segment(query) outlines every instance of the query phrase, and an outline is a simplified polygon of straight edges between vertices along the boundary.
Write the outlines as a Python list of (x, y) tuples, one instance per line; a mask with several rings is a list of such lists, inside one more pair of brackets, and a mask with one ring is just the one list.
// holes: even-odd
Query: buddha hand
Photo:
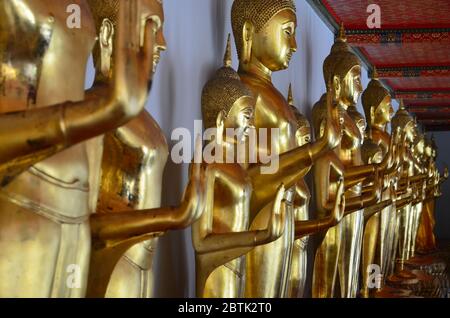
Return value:
[(390, 198), (393, 203), (394, 205), (395, 203), (398, 199), (397, 194), (395, 187), (396, 181), (392, 181), (390, 184)]
[[(205, 186), (206, 174), (208, 173), (208, 169), (205, 170), (202, 166), (201, 160), (194, 160), (190, 167), (189, 176), (189, 182), (184, 192), (179, 219), (180, 227), (186, 227), (198, 220), (204, 211), (205, 205)], [(197, 158), (201, 158), (202, 146), (202, 142), (199, 136), (196, 140), (195, 153), (194, 159)]]
[[(142, 6), (138, 6), (139, 0), (127, 0), (125, 1), (120, 1), (118, 25), (116, 36), (117, 47), (115, 53), (114, 59), (115, 67), (113, 78), (112, 97), (116, 108), (111, 111), (121, 114), (126, 118), (130, 119), (136, 116), (143, 110), (146, 103), (151, 82), (153, 75), (153, 61), (154, 31), (150, 20), (146, 22), (145, 29), (139, 32), (144, 32), (143, 39), (143, 45), (141, 45), (141, 35), (136, 34), (136, 27), (141, 21), (140, 17), (143, 15)], [(137, 7), (142, 10), (133, 11)]]
[(339, 107), (333, 103), (333, 92), (329, 91), (327, 92), (326, 105), (327, 109), (326, 116), (326, 123), (324, 133), (324, 137), (327, 141), (330, 148), (333, 149), (339, 145), (341, 140), (342, 135), (342, 131), (343, 119), (340, 114)]
[(344, 215), (345, 209), (345, 190), (344, 181), (342, 177), (340, 177), (338, 181), (338, 186), (336, 196), (336, 198), (331, 216), (331, 225), (337, 225), (342, 219)]
[(264, 232), (264, 242), (269, 243), (277, 239), (284, 233), (285, 225), (285, 206), (283, 197), (285, 193), (285, 188), (284, 184), (281, 184), (278, 189), (272, 207), (271, 216), (269, 220), (268, 227)]

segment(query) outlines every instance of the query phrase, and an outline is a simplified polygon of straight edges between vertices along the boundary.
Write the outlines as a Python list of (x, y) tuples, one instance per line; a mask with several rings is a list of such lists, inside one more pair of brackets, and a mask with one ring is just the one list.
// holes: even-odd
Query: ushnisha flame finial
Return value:
[(344, 24), (344, 22), (341, 22), (340, 25), (339, 29), (338, 36), (337, 40), (341, 42), (347, 42), (346, 34)]
[(231, 34), (228, 34), (227, 42), (226, 47), (226, 48), (223, 61), (225, 67), (231, 67), (232, 65), (231, 48)]
[(378, 71), (376, 66), (374, 66), (372, 72), (372, 79), (377, 80), (379, 79), (379, 76)]

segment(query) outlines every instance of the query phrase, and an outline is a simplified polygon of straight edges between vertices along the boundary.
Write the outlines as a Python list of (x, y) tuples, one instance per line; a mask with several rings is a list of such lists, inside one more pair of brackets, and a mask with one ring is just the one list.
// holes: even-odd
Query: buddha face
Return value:
[(256, 59), (271, 71), (278, 71), (288, 68), (292, 55), (297, 49), (297, 45), (295, 37), (295, 32), (297, 24), (296, 16), (294, 12), (290, 10), (281, 11), (269, 20), (261, 31), (253, 34), (252, 43), (252, 54)]
[(340, 96), (343, 103), (347, 105), (356, 105), (361, 94), (363, 90), (361, 82), (361, 68), (359, 65), (355, 65), (346, 75), (341, 82), (341, 92)]
[[(152, 54), (151, 58), (152, 66), (150, 80), (155, 72), (160, 59), (161, 51), (166, 50), (166, 43), (163, 32), (164, 14), (162, 4), (157, 0), (143, 0), (138, 2), (140, 11), (139, 16), (142, 23), (139, 32), (139, 41), (142, 47), (145, 41), (151, 43), (148, 54)], [(115, 31), (113, 22), (106, 17), (101, 23), (99, 40), (100, 40), (101, 59), (103, 64), (101, 70), (106, 77), (110, 70), (110, 62), (112, 58), (114, 36)], [(102, 16), (109, 15), (101, 10), (103, 10), (102, 6), (94, 2), (90, 6), (94, 16), (98, 15)], [(118, 12), (110, 12), (111, 16), (117, 16)]]
[(425, 140), (423, 138), (419, 138), (421, 139), (416, 143), (415, 148), (416, 151), (418, 155), (423, 155), (425, 152)]
[(406, 140), (410, 142), (411, 143), (413, 142), (415, 138), (415, 133), (416, 129), (414, 122), (410, 121), (405, 127), (404, 131), (406, 136)]
[(377, 152), (371, 157), (373, 158), (370, 158), (368, 164), (372, 164), (381, 163), (383, 159), (383, 155), (381, 150)]
[[(160, 56), (162, 51), (166, 50), (166, 41), (163, 33), (164, 15), (163, 7), (161, 2), (157, 0), (143, 0), (144, 6), (143, 13), (143, 17), (147, 22), (147, 28), (151, 30), (151, 34), (153, 41), (153, 48), (152, 52), (153, 56), (153, 66), (152, 70), (154, 74), (158, 64), (160, 60)], [(146, 35), (145, 34), (144, 30), (141, 29), (141, 38), (143, 37), (142, 34)]]
[(309, 126), (304, 126), (298, 128), (295, 135), (296, 136), (297, 144), (298, 146), (302, 146), (311, 142), (311, 130)]
[(230, 128), (237, 129), (237, 140), (242, 142), (248, 137), (250, 130), (254, 129), (254, 112), (255, 102), (254, 98), (248, 96), (244, 96), (236, 100), (233, 105), (226, 117), (224, 124), (225, 129), (224, 133), (226, 133), (226, 128)]
[(358, 120), (357, 119), (356, 124), (360, 132), (361, 136), (364, 136), (365, 135), (366, 127), (366, 121), (362, 118)]
[(425, 144), (425, 148), (424, 150), (427, 157), (431, 157), (432, 155), (432, 148), (428, 143), (426, 146)]
[(374, 124), (384, 125), (390, 122), (394, 111), (392, 106), (391, 99), (391, 98), (388, 94), (383, 100), (380, 104), (375, 110), (373, 116), (374, 114), (373, 120)]

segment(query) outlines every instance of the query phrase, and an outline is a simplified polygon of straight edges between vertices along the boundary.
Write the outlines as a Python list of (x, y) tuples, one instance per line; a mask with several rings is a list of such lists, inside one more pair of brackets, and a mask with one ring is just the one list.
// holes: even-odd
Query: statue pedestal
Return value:
[(409, 269), (414, 273), (415, 273), (420, 281), (420, 295), (426, 297), (430, 297), (443, 298), (447, 296), (449, 281), (446, 271), (447, 266), (444, 260), (436, 255), (419, 255), (405, 262), (405, 267)]

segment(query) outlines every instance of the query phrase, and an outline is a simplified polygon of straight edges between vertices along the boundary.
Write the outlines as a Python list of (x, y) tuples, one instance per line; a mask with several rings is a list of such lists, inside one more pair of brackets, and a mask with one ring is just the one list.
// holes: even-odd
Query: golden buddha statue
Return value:
[[(230, 44), (228, 40), (225, 64), (205, 86), (202, 95), (202, 110), (205, 129), (216, 128), (216, 133), (221, 135), (212, 140), (208, 146), (213, 148), (224, 156), (228, 149), (233, 149), (234, 159), (231, 163), (228, 157), (222, 157), (216, 162), (208, 164), (206, 175), (207, 180), (206, 197), (207, 201), (203, 215), (192, 227), (192, 236), (194, 248), (196, 252), (196, 280), (198, 297), (242, 298), (244, 290), (245, 264), (245, 254), (258, 245), (269, 243), (280, 237), (284, 230), (285, 220), (284, 206), (282, 202), (285, 187), (281, 184), (271, 208), (272, 213), (266, 229), (249, 231), (250, 201), (252, 190), (252, 180), (247, 171), (248, 163), (248, 155), (244, 162), (240, 162), (237, 156), (239, 144), (249, 147), (248, 134), (253, 128), (253, 117), (255, 101), (249, 89), (241, 82), (238, 74), (231, 67), (231, 55)], [(239, 133), (230, 135), (227, 131), (234, 129)]]
[[(122, 2), (121, 19), (117, 43), (118, 50), (114, 60), (116, 66), (110, 86), (101, 94), (85, 99), (84, 85), (86, 64), (96, 38), (95, 26), (87, 2), (83, 0), (18, 0), (1, 2), (0, 7), (1, 34), (0, 41), (2, 83), (4, 93), (0, 97), (1, 121), (1, 160), (0, 221), (2, 236), (0, 240), (0, 297), (81, 297), (85, 295), (90, 257), (90, 215), (95, 209), (98, 179), (98, 164), (93, 156), (100, 143), (98, 139), (87, 142), (81, 142), (122, 125), (140, 113), (145, 104), (151, 72), (149, 57), (143, 55), (150, 43), (139, 43), (129, 32), (130, 17), (136, 18), (130, 9), (131, 1)], [(72, 4), (78, 5), (82, 16), (80, 28), (67, 28), (67, 7)]]
[[(338, 176), (343, 176), (346, 190), (346, 215), (339, 225), (331, 229), (321, 238), (316, 254), (313, 281), (313, 297), (332, 297), (336, 294), (334, 289), (339, 263), (339, 272), (341, 292), (341, 297), (355, 297), (358, 289), (358, 278), (364, 216), (362, 209), (378, 202), (380, 188), (378, 170), (383, 170), (386, 163), (362, 165), (361, 150), (362, 138), (361, 134), (362, 124), (358, 127), (356, 123), (347, 111), (348, 107), (356, 104), (362, 89), (360, 78), (361, 68), (359, 59), (352, 53), (346, 41), (343, 27), (341, 27), (339, 36), (324, 63), (324, 76), (328, 91), (332, 91), (333, 103), (340, 112), (343, 119), (342, 139), (340, 145), (319, 160), (314, 167), (314, 178), (317, 208), (320, 215), (326, 213), (334, 199), (335, 181)], [(324, 120), (326, 113), (324, 106), (325, 94), (313, 108), (313, 124), (316, 136), (320, 137), (325, 131)], [(362, 192), (362, 182), (369, 177), (373, 178), (372, 187), (366, 191)]]
[(434, 219), (435, 195), (435, 190), (433, 186), (435, 185), (436, 171), (434, 159), (436, 155), (436, 151), (432, 143), (427, 139), (425, 139), (425, 145), (424, 154), (427, 165), (427, 188), (426, 198), (422, 204), (422, 213), (420, 218), (415, 241), (415, 250), (422, 254), (427, 254), (436, 250), (436, 241), (434, 233), (435, 220)]
[[(367, 129), (367, 137), (362, 148), (362, 154), (363, 162), (367, 164), (374, 162), (379, 163), (384, 157), (389, 155), (388, 151), (393, 145), (390, 134), (386, 131), (387, 124), (391, 121), (393, 110), (391, 103), (391, 97), (387, 89), (379, 82), (375, 68), (373, 77), (362, 95), (362, 103), (368, 126)], [(361, 296), (368, 297), (369, 289), (367, 285), (369, 272), (367, 269), (370, 264), (378, 264), (381, 269), (381, 274), (383, 278), (386, 271), (390, 246), (389, 241), (389, 235), (396, 225), (392, 223), (396, 220), (392, 205), (389, 205), (371, 217), (366, 223), (364, 232), (362, 264), (362, 285)], [(381, 196), (381, 201), (392, 199), (392, 187), (386, 187)], [(378, 256), (374, 256), (377, 252)], [(394, 166), (392, 162), (389, 163)]]
[[(92, 250), (87, 291), (87, 297), (101, 297), (142, 298), (151, 297), (154, 289), (154, 268), (153, 263), (158, 241), (156, 237), (171, 229), (180, 229), (188, 226), (199, 217), (203, 207), (203, 177), (200, 171), (200, 164), (195, 164), (190, 174), (190, 181), (183, 200), (178, 207), (161, 207), (162, 178), (168, 155), (168, 146), (163, 133), (157, 123), (145, 109), (139, 116), (125, 125), (105, 134), (103, 142), (103, 152), (98, 153), (98, 159), (101, 164), (101, 175), (96, 213), (91, 218), (91, 226), (93, 231)], [(116, 66), (111, 55), (119, 50), (114, 35), (118, 30), (119, 8), (119, 0), (88, 0), (98, 32), (98, 44), (94, 50), (94, 61), (96, 68), (96, 78), (92, 89), (88, 92), (88, 96), (94, 96), (100, 93), (110, 85)], [(163, 31), (164, 15), (162, 4), (160, 0), (146, 0), (138, 3), (141, 7), (143, 17), (148, 23), (145, 36), (150, 43), (146, 52), (151, 59), (150, 73), (155, 72), (161, 53), (166, 47)], [(201, 150), (201, 145), (197, 145), (197, 150)]]
[(423, 208), (423, 202), (425, 199), (426, 193), (426, 188), (428, 175), (427, 171), (425, 153), (425, 136), (417, 130), (412, 150), (413, 156), (413, 162), (415, 174), (417, 180), (422, 180), (420, 184), (416, 185), (421, 189), (421, 197), (416, 204), (412, 206), (412, 213), (410, 229), (411, 234), (409, 236), (408, 241), (409, 251), (408, 255), (408, 259), (415, 258), (415, 250), (417, 234)]
[[(268, 144), (267, 148), (258, 143), (258, 154), (266, 155), (269, 148), (273, 156), (285, 154), (284, 163), (281, 157), (278, 173), (255, 179), (261, 172), (250, 167), (249, 173), (253, 181), (253, 189), (250, 207), (250, 230), (266, 229), (271, 212), (267, 205), (272, 200), (281, 180), (286, 188), (285, 204), (286, 220), (285, 231), (279, 239), (269, 244), (256, 247), (247, 256), (245, 297), (285, 297), (287, 292), (295, 230), (292, 199), (297, 181), (307, 173), (315, 161), (330, 148), (334, 147), (339, 140), (338, 112), (331, 110), (327, 122), (327, 133), (313, 144), (308, 144), (296, 149), (296, 119), (285, 98), (272, 84), (272, 73), (287, 68), (290, 60), (297, 47), (295, 36), (297, 21), (294, 0), (235, 0), (232, 9), (232, 25), (238, 54), (240, 61), (238, 72), (242, 81), (250, 90), (256, 100), (255, 113), (255, 128), (260, 132), (264, 129), (268, 130)], [(279, 135), (276, 140), (272, 140), (272, 129), (276, 129)], [(290, 166), (296, 156), (300, 157), (294, 165)], [(292, 167), (292, 172), (286, 167)]]
[[(338, 193), (332, 213), (327, 217), (317, 220), (309, 220), (310, 190), (304, 179), (301, 179), (295, 186), (295, 195), (293, 203), (294, 207), (295, 233), (295, 239), (292, 254), (291, 270), (289, 278), (289, 283), (288, 298), (302, 298), (304, 297), (307, 274), (307, 247), (310, 234), (318, 233), (338, 224), (343, 216), (345, 206), (344, 189), (344, 185), (342, 181), (338, 188)], [(296, 137), (298, 146), (302, 146), (311, 142), (311, 128), (308, 119), (302, 114), (298, 110), (295, 106), (293, 100), (292, 87), (289, 85), (288, 102), (297, 120), (297, 126)]]
[[(412, 201), (400, 209), (397, 205), (397, 229), (394, 233), (394, 243), (395, 241), (394, 252), (398, 254), (392, 256), (393, 262), (396, 262), (395, 273), (387, 279), (393, 284), (406, 285), (414, 285), (418, 283), (417, 276), (404, 268), (404, 263), (409, 257), (408, 245), (409, 241), (409, 236), (411, 231)], [(404, 148), (402, 160), (403, 168), (403, 175), (402, 179), (406, 179), (407, 192), (402, 196), (409, 195), (413, 192), (416, 197), (417, 188), (410, 186), (410, 178), (414, 177), (414, 168), (412, 156), (411, 147), (414, 141), (416, 132), (416, 125), (414, 120), (405, 108), (402, 101), (400, 101), (400, 107), (392, 119), (392, 130), (394, 131), (400, 128), (404, 134), (403, 142)]]

